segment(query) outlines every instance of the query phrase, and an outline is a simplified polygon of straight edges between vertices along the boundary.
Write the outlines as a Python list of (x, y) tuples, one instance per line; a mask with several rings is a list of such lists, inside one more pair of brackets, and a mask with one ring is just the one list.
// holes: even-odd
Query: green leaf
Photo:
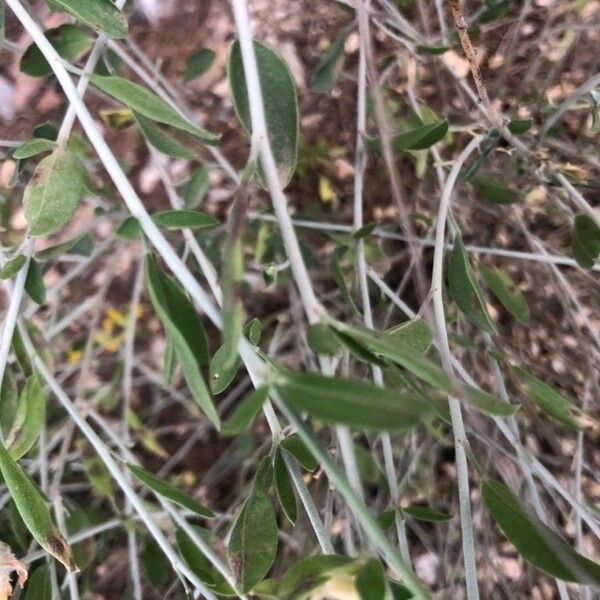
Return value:
[(141, 554), (141, 560), (144, 567), (144, 571), (148, 581), (155, 589), (159, 590), (167, 584), (171, 575), (171, 568), (169, 563), (159, 546), (151, 535), (145, 535), (143, 550)]
[(152, 218), (156, 225), (162, 228), (170, 230), (182, 229), (186, 228), (191, 229), (198, 229), (217, 226), (219, 222), (212, 216), (198, 211), (186, 209), (180, 209), (176, 210), (168, 210), (153, 214)]
[(341, 343), (329, 326), (325, 323), (317, 323), (310, 325), (307, 332), (306, 341), (311, 349), (318, 354), (325, 355), (334, 355), (338, 353), (341, 347)]
[(404, 513), (417, 520), (429, 522), (445, 522), (453, 518), (453, 514), (444, 513), (431, 509), (432, 508), (416, 505), (415, 505), (402, 509)]
[(510, 121), (507, 126), (508, 130), (512, 133), (518, 135), (522, 134), (528, 131), (533, 125), (533, 118), (526, 118), (524, 119), (518, 119)]
[(448, 132), (449, 126), (448, 120), (444, 119), (432, 124), (422, 126), (408, 132), (394, 136), (391, 141), (393, 150), (396, 152), (410, 150), (421, 150), (429, 148), (444, 138)]
[(246, 501), (233, 527), (228, 547), (228, 560), (241, 593), (245, 593), (250, 591), (265, 577), (275, 560), (277, 548), (277, 523), (275, 513), (267, 494), (262, 487), (255, 485), (251, 495)]
[(274, 465), (274, 478), (277, 496), (285, 515), (291, 524), (294, 525), (297, 518), (297, 506), (296, 499), (290, 478), (282, 455), (282, 451), (278, 448), (275, 452)]
[(524, 325), (530, 325), (530, 311), (525, 297), (514, 282), (506, 272), (499, 269), (494, 269), (486, 267), (482, 262), (479, 266), (480, 273), (485, 283), (505, 309)]
[(44, 304), (46, 295), (46, 289), (44, 284), (42, 271), (38, 263), (33, 259), (31, 258), (24, 286), (25, 290), (33, 301), (40, 305)]
[[(64, 24), (56, 28), (45, 30), (45, 36), (60, 56), (70, 64), (76, 61), (89, 51), (93, 43), (93, 39), (91, 35), (77, 26), (72, 24)], [(27, 49), (23, 55), (20, 62), (20, 70), (27, 75), (34, 77), (42, 77), (53, 73), (52, 69), (44, 56), (35, 43), (32, 43)]]
[(335, 248), (332, 254), (330, 265), (331, 275), (338, 286), (342, 294), (343, 299), (348, 303), (356, 315), (360, 316), (360, 312), (346, 282), (340, 262), (345, 257), (349, 250), (347, 246), (342, 245)]
[(397, 347), (405, 350), (423, 354), (427, 352), (432, 343), (432, 335), (430, 329), (422, 318), (416, 318), (393, 327), (387, 330), (385, 336), (386, 340)]
[(42, 160), (37, 166), (24, 192), (23, 201), (25, 209), (25, 217), (29, 226), (28, 234), (35, 237), (54, 233), (65, 225), (71, 218), (84, 197), (89, 186), (88, 174), (83, 164), (75, 154), (58, 148), (54, 153)]
[(486, 8), (482, 11), (477, 19), (479, 23), (483, 24), (488, 23), (497, 19), (503, 16), (509, 10), (510, 6), (510, 0), (499, 0), (495, 2), (488, 2)]
[(46, 402), (42, 386), (36, 374), (29, 376), (21, 393), (12, 425), (5, 442), (6, 447), (13, 460), (18, 460), (29, 452), (35, 443), (45, 420), (46, 408)]
[(13, 158), (20, 160), (26, 159), (41, 153), (49, 151), (53, 151), (56, 147), (56, 145), (53, 141), (41, 138), (35, 138), (25, 142), (13, 152)]
[(208, 168), (203, 164), (196, 169), (195, 169), (186, 183), (183, 194), (184, 206), (189, 209), (194, 209), (198, 206), (205, 196), (209, 189), (210, 184)]
[[(296, 168), (299, 131), (299, 111), (295, 83), (286, 63), (275, 51), (265, 44), (254, 40), (254, 48), (256, 55), (269, 139), (281, 182), (284, 187), (288, 184)], [(235, 41), (232, 46), (229, 55), (227, 68), (230, 91), (237, 116), (247, 134), (252, 130), (248, 97), (244, 70), (239, 42)]]
[(495, 204), (506, 205), (518, 202), (522, 200), (523, 194), (518, 190), (512, 187), (508, 186), (497, 180), (482, 174), (478, 174), (470, 177), (469, 181), (481, 197), (487, 201)]
[(235, 193), (228, 219), (222, 270), (223, 274), (222, 290), (223, 294), (223, 326), (222, 330), (223, 342), (220, 369), (223, 373), (230, 371), (238, 361), (238, 348), (243, 332), (245, 313), (242, 300), (241, 287), (244, 271), (244, 255), (243, 238), (246, 226), (248, 206), (251, 192), (246, 186), (241, 186)]
[(14, 376), (9, 366), (7, 365), (0, 388), (0, 425), (3, 437), (6, 438), (14, 421), (15, 415), (17, 410), (18, 398), (18, 391)]
[(80, 21), (93, 28), (100, 31), (110, 37), (118, 39), (126, 37), (128, 33), (128, 25), (127, 20), (123, 13), (119, 10), (111, 0), (48, 0), (48, 4), (52, 9), (68, 12)]
[(181, 143), (175, 138), (169, 135), (156, 126), (152, 120), (147, 118), (140, 114), (134, 112), (134, 116), (142, 134), (150, 144), (152, 146), (161, 153), (171, 157), (186, 160), (192, 160), (196, 158), (196, 154)]
[(503, 401), (495, 396), (476, 387), (468, 385), (464, 385), (465, 399), (472, 407), (480, 412), (494, 416), (505, 417), (514, 415), (519, 409), (519, 405), (511, 404)]
[(248, 429), (259, 412), (267, 399), (270, 389), (268, 385), (264, 385), (257, 388), (241, 401), (230, 418), (223, 424), (221, 431), (222, 435), (236, 435)]
[(212, 511), (170, 484), (146, 470), (133, 464), (127, 463), (128, 467), (135, 476), (148, 487), (161, 496), (189, 510), (202, 517), (211, 518), (215, 516)]
[(45, 262), (53, 260), (59, 257), (63, 254), (77, 254), (85, 256), (89, 256), (93, 249), (93, 241), (89, 233), (81, 235), (60, 244), (46, 248), (40, 251), (35, 254), (36, 259), (41, 262)]
[(591, 269), (594, 265), (600, 254), (600, 230), (592, 218), (585, 214), (580, 214), (575, 217), (572, 238), (572, 252), (577, 262), (582, 268)]
[(14, 461), (4, 446), (0, 442), (0, 471), (11, 496), (21, 517), (27, 528), (41, 547), (58, 560), (70, 571), (74, 572), (78, 570), (72, 556), (71, 550), (66, 541), (54, 523), (43, 499), (36, 487), (22, 469), (18, 463)]
[(527, 392), (529, 397), (545, 412), (551, 417), (560, 422), (575, 430), (579, 430), (581, 425), (577, 418), (585, 415), (573, 402), (562, 395), (553, 387), (547, 384), (518, 366), (513, 366), (513, 368), (521, 380), (527, 384)]
[(154, 121), (185, 131), (203, 143), (211, 145), (218, 144), (219, 136), (199, 127), (194, 125), (182, 117), (162, 99), (139, 84), (117, 76), (109, 76), (91, 75), (90, 79), (98, 88), (126, 105), (135, 113)]
[(239, 358), (232, 363), (228, 364), (229, 358), (224, 346), (220, 346), (212, 357), (209, 370), (210, 376), (210, 383), (211, 391), (215, 394), (220, 394), (228, 388), (236, 376), (240, 366), (240, 362)]
[(16, 275), (23, 267), (27, 261), (26, 256), (22, 254), (18, 254), (6, 262), (4, 266), (0, 271), (0, 280), (5, 280), (10, 279)]
[(296, 432), (288, 436), (280, 443), (280, 447), (291, 453), (305, 470), (312, 472), (319, 466), (317, 461)]
[(417, 50), (428, 54), (437, 55), (441, 55), (448, 51), (451, 48), (447, 46), (425, 45), (418, 45)]
[(207, 48), (203, 48), (188, 55), (182, 76), (184, 82), (188, 82), (201, 75), (207, 71), (213, 63), (215, 56), (215, 52)]
[(474, 278), (467, 253), (461, 236), (458, 232), (454, 239), (454, 247), (449, 259), (448, 272), (449, 287), (456, 304), (469, 320), (478, 327), (492, 334), (496, 334), (496, 328), (488, 313), (484, 294)]
[(310, 373), (288, 375), (285, 380), (277, 383), (277, 387), (284, 401), (297, 410), (304, 411), (317, 418), (329, 422), (338, 423), (363, 429), (383, 431), (406, 431), (419, 425), (431, 412), (430, 405), (420, 401), (413, 394), (382, 388), (361, 380), (336, 378)]
[(380, 600), (385, 598), (386, 586), (385, 576), (383, 568), (379, 560), (375, 559), (370, 559), (363, 565), (359, 569), (356, 574), (355, 586), (361, 600)]
[(182, 366), (185, 379), (196, 401), (216, 428), (220, 428), (220, 420), (200, 371), (200, 366), (208, 362), (208, 352), (205, 332), (193, 306), (177, 285), (160, 270), (153, 256), (149, 254), (146, 259), (146, 276), (150, 298), (167, 334), (171, 339)]
[(29, 578), (22, 597), (25, 600), (52, 600), (52, 592), (51, 577), (49, 569), (46, 564), (42, 564), (33, 570)]
[(515, 547), (521, 556), (543, 571), (559, 579), (588, 585), (600, 586), (600, 565), (589, 560), (575, 551), (565, 540), (539, 520), (524, 509), (517, 498), (507, 487), (496, 481), (487, 480), (482, 485), (482, 497), (488, 509), (506, 536)]
[(310, 77), (310, 88), (315, 92), (320, 93), (329, 94), (334, 87), (343, 63), (344, 53), (344, 48), (349, 32), (345, 29), (334, 40), (325, 51), (320, 61)]
[(142, 233), (141, 228), (137, 219), (131, 216), (129, 216), (122, 221), (117, 228), (115, 233), (117, 237), (126, 240), (134, 240), (139, 239)]
[(278, 597), (282, 600), (296, 600), (303, 598), (302, 594), (312, 591), (327, 581), (335, 571), (344, 569), (350, 565), (354, 561), (350, 557), (338, 555), (317, 555), (301, 560), (288, 569), (280, 581), (280, 585), (278, 591)]

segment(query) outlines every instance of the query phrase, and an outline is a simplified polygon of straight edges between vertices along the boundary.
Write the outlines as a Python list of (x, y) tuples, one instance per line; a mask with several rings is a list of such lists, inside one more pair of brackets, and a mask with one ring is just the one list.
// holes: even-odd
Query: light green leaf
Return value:
[(251, 495), (246, 501), (233, 527), (228, 547), (228, 560), (241, 592), (245, 593), (251, 591), (265, 577), (274, 561), (277, 549), (277, 525), (276, 516), (266, 491), (260, 486), (255, 485)]
[(110, 37), (118, 39), (126, 37), (128, 33), (128, 25), (127, 20), (123, 13), (119, 10), (111, 0), (47, 0), (50, 7), (56, 10), (68, 12), (80, 21), (91, 27), (104, 33)]
[(46, 296), (46, 289), (44, 284), (42, 271), (38, 263), (33, 258), (30, 261), (24, 286), (25, 290), (32, 300), (41, 305), (44, 304)]
[(432, 508), (416, 505), (414, 505), (407, 508), (402, 509), (402, 512), (417, 520), (429, 522), (445, 522), (451, 519), (454, 515), (450, 514), (444, 513), (431, 509)]
[(223, 424), (221, 431), (222, 435), (236, 435), (248, 429), (266, 401), (270, 389), (268, 385), (263, 385), (253, 391), (241, 401), (230, 418)]
[(209, 172), (208, 168), (203, 164), (193, 171), (193, 172), (185, 185), (183, 196), (184, 206), (189, 209), (195, 209), (204, 198), (210, 187)]
[(83, 164), (75, 154), (58, 148), (54, 153), (42, 160), (37, 166), (24, 192), (23, 201), (25, 209), (25, 217), (29, 226), (28, 234), (35, 237), (54, 233), (66, 224), (71, 218), (84, 197), (89, 186), (88, 174)]
[(334, 355), (338, 353), (341, 347), (341, 343), (329, 326), (324, 323), (317, 323), (310, 325), (307, 332), (306, 341), (311, 349), (318, 354), (325, 355)]
[(217, 144), (219, 140), (218, 136), (191, 123), (182, 117), (162, 99), (139, 84), (117, 76), (107, 76), (93, 75), (89, 78), (101, 90), (128, 106), (132, 111), (157, 122), (185, 131), (203, 143), (211, 145)]
[(397, 347), (405, 350), (423, 354), (427, 352), (432, 343), (432, 335), (430, 329), (423, 319), (416, 318), (409, 321), (402, 323), (387, 330), (385, 336), (386, 340)]
[[(282, 185), (287, 186), (296, 168), (299, 131), (299, 115), (296, 88), (293, 78), (284, 60), (271, 47), (254, 40), (254, 48), (256, 55), (269, 139)], [(247, 134), (252, 131), (245, 76), (239, 42), (235, 41), (232, 46), (229, 55), (227, 71), (230, 89), (236, 113)]]
[(319, 63), (311, 75), (310, 80), (310, 86), (313, 91), (326, 94), (330, 93), (335, 84), (343, 64), (344, 52), (344, 48), (349, 32), (344, 29), (335, 39), (325, 51)]
[(274, 478), (277, 496), (285, 515), (291, 524), (294, 525), (297, 518), (297, 506), (296, 499), (290, 478), (282, 455), (282, 451), (278, 448), (275, 452), (274, 465)]
[(285, 379), (277, 383), (277, 388), (286, 404), (300, 411), (304, 411), (317, 418), (328, 422), (332, 422), (369, 430), (390, 431), (405, 431), (415, 427), (431, 414), (431, 405), (421, 401), (413, 394), (379, 387), (361, 380), (336, 378), (310, 373), (287, 375)]
[(41, 138), (35, 138), (25, 142), (13, 152), (13, 158), (20, 160), (26, 159), (41, 153), (54, 150), (56, 146), (55, 142), (53, 141)]
[(465, 399), (472, 407), (480, 412), (494, 416), (505, 417), (512, 416), (519, 410), (520, 406), (508, 403), (485, 391), (473, 386), (464, 385)]
[(69, 571), (76, 572), (78, 568), (74, 561), (71, 550), (63, 536), (53, 522), (45, 503), (36, 487), (22, 469), (18, 463), (14, 461), (4, 446), (0, 442), (0, 471), (10, 494), (23, 521), (30, 532), (43, 549), (60, 561)]
[(9, 365), (7, 365), (0, 388), (0, 425), (3, 437), (6, 438), (14, 421), (19, 397), (15, 378)]
[[(76, 61), (88, 52), (92, 45), (93, 39), (89, 32), (82, 29), (75, 25), (67, 23), (53, 29), (45, 30), (45, 36), (60, 56), (68, 62), (72, 63)], [(20, 66), (20, 70), (27, 75), (35, 77), (42, 77), (53, 73), (52, 69), (44, 56), (35, 43), (32, 43), (26, 50), (21, 59)]]
[(45, 420), (46, 408), (46, 402), (43, 389), (36, 374), (29, 376), (20, 395), (13, 423), (4, 443), (13, 460), (18, 460), (29, 452), (35, 443)]
[(497, 180), (488, 176), (482, 174), (478, 174), (470, 177), (469, 181), (481, 197), (486, 200), (495, 204), (508, 205), (523, 200), (523, 194), (518, 190), (512, 187), (508, 186)]
[(27, 261), (26, 256), (22, 254), (18, 254), (12, 258), (7, 261), (4, 266), (0, 271), (0, 280), (5, 280), (10, 279), (16, 275), (23, 267)]
[(208, 355), (206, 337), (202, 325), (191, 303), (177, 285), (161, 271), (152, 255), (147, 255), (146, 262), (146, 277), (150, 298), (167, 334), (171, 339), (182, 366), (185, 379), (196, 401), (216, 428), (220, 428), (220, 420), (200, 371), (200, 366), (207, 363)]
[(203, 48), (188, 55), (182, 76), (184, 82), (188, 82), (201, 75), (207, 71), (213, 63), (215, 56), (215, 52), (207, 48)]
[(152, 218), (156, 225), (162, 228), (170, 230), (182, 229), (186, 228), (191, 229), (198, 229), (217, 226), (219, 222), (212, 216), (198, 211), (186, 209), (180, 209), (176, 210), (168, 210), (153, 214)]
[(138, 466), (128, 463), (127, 466), (136, 477), (143, 483), (159, 495), (191, 511), (200, 516), (207, 518), (212, 518), (215, 516), (212, 511), (170, 484), (146, 470)]
[(356, 574), (355, 582), (355, 586), (361, 600), (381, 600), (385, 598), (386, 586), (384, 570), (379, 560), (375, 559), (370, 559), (363, 565), (359, 569)]
[(171, 157), (186, 160), (192, 160), (196, 158), (196, 154), (181, 143), (175, 138), (164, 132), (149, 119), (140, 114), (134, 112), (134, 116), (143, 135), (146, 139), (155, 149), (164, 154)]
[(459, 308), (474, 325), (492, 334), (496, 334), (496, 328), (488, 313), (484, 294), (474, 278), (467, 253), (461, 236), (457, 233), (454, 239), (454, 247), (449, 259), (448, 276), (450, 290), (455, 301)]
[(585, 214), (578, 214), (575, 218), (572, 236), (572, 252), (577, 262), (582, 268), (591, 269), (594, 265), (600, 254), (600, 230), (591, 217)]
[(210, 383), (211, 391), (215, 394), (219, 394), (229, 387), (237, 374), (240, 366), (240, 361), (238, 357), (232, 364), (227, 364), (229, 359), (224, 346), (220, 346), (214, 354), (210, 363)]
[(530, 325), (530, 311), (525, 297), (514, 282), (506, 272), (499, 269), (494, 269), (486, 267), (482, 262), (479, 267), (480, 273), (485, 283), (506, 310), (518, 320), (525, 325)]
[(581, 428), (581, 424), (578, 419), (585, 415), (573, 402), (562, 395), (553, 387), (547, 384), (518, 366), (513, 366), (513, 368), (521, 380), (527, 384), (527, 392), (530, 398), (545, 412), (550, 416), (571, 428), (577, 430)]
[(521, 556), (543, 571), (559, 579), (596, 586), (600, 586), (600, 565), (579, 554), (561, 537), (538, 519), (526, 511), (517, 498), (507, 487), (496, 481), (487, 480), (482, 487), (482, 497), (488, 509), (506, 536), (515, 547)]

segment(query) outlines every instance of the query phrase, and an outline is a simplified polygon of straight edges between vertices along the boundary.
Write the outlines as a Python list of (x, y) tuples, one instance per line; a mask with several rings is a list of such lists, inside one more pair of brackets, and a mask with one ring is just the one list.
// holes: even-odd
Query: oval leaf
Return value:
[(0, 271), (0, 280), (5, 280), (10, 279), (16, 275), (22, 269), (25, 264), (27, 260), (24, 254), (20, 254), (15, 256), (6, 262), (4, 266)]
[(291, 524), (294, 525), (297, 517), (297, 508), (296, 499), (290, 478), (280, 448), (275, 451), (274, 466), (274, 478), (277, 496), (285, 515)]
[(168, 210), (153, 214), (152, 218), (156, 225), (162, 228), (173, 230), (178, 229), (198, 229), (217, 226), (219, 222), (210, 215), (198, 211), (185, 209), (178, 210)]
[(256, 389), (251, 393), (239, 404), (230, 418), (223, 424), (221, 432), (225, 435), (237, 435), (243, 431), (247, 430), (251, 425), (254, 419), (261, 409), (268, 396), (269, 390), (269, 386), (265, 385)]
[(171, 157), (186, 160), (193, 160), (197, 155), (190, 150), (176, 139), (164, 132), (149, 119), (140, 114), (133, 113), (143, 135), (151, 146), (160, 152)]
[[(275, 51), (265, 44), (254, 40), (254, 47), (258, 68), (269, 139), (281, 182), (284, 187), (288, 184), (295, 170), (297, 158), (297, 150), (299, 134), (299, 114), (296, 87), (292, 76), (286, 63)], [(236, 113), (246, 133), (250, 134), (252, 129), (246, 82), (239, 42), (235, 41), (232, 46), (229, 55), (227, 70), (230, 89)]]
[(445, 522), (453, 518), (453, 514), (444, 513), (437, 511), (425, 506), (414, 505), (407, 508), (402, 509), (402, 512), (415, 519), (428, 522)]
[(78, 206), (84, 197), (89, 186), (87, 171), (78, 157), (69, 151), (58, 149), (51, 155), (45, 158), (38, 164), (30, 181), (25, 189), (23, 200), (25, 211), (25, 217), (29, 226), (28, 232), (32, 237), (52, 234), (58, 230), (70, 220)]
[(41, 153), (54, 150), (57, 145), (53, 141), (41, 138), (35, 138), (25, 142), (13, 152), (13, 158), (19, 160), (26, 159)]
[(482, 277), (485, 283), (506, 310), (518, 320), (525, 325), (530, 325), (530, 311), (526, 300), (524, 296), (517, 286), (507, 273), (499, 269), (488, 268), (482, 263), (479, 268)]
[(497, 180), (482, 174), (477, 174), (468, 180), (482, 198), (495, 204), (500, 204), (504, 205), (519, 202), (523, 197), (520, 191), (504, 184)]
[(572, 252), (577, 262), (582, 268), (591, 269), (594, 265), (600, 254), (600, 229), (589, 215), (581, 214), (575, 217), (574, 226), (572, 237)]
[(123, 13), (119, 10), (111, 0), (48, 0), (48, 4), (55, 10), (66, 11), (85, 24), (106, 34), (107, 36), (118, 39), (126, 37), (128, 33), (128, 25), (127, 20)]

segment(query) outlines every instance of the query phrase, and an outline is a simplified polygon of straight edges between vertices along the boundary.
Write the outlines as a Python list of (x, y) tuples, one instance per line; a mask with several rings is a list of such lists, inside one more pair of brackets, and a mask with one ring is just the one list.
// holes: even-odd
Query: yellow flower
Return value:
[(73, 364), (78, 364), (81, 360), (83, 353), (81, 349), (70, 349), (67, 355), (67, 359), (68, 363)]

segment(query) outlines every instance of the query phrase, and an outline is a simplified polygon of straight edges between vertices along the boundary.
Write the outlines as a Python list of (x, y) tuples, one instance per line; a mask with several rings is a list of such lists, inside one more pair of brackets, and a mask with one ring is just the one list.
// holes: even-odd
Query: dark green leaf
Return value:
[(371, 559), (361, 566), (356, 574), (355, 586), (361, 600), (382, 600), (385, 596), (386, 586), (384, 570), (379, 560), (375, 559)]
[(292, 525), (295, 524), (297, 516), (297, 508), (296, 499), (290, 478), (282, 455), (282, 451), (278, 449), (275, 451), (274, 466), (274, 478), (277, 495), (282, 508), (285, 515)]
[(314, 92), (329, 94), (335, 84), (343, 63), (345, 42), (348, 36), (348, 31), (344, 29), (335, 39), (325, 51), (319, 63), (311, 75), (310, 80), (310, 87)]
[(203, 48), (188, 55), (182, 76), (184, 82), (188, 82), (201, 75), (207, 71), (213, 63), (215, 56), (215, 52), (207, 48)]
[(422, 150), (431, 147), (445, 137), (449, 128), (449, 122), (445, 119), (429, 125), (424, 125), (408, 132), (394, 136), (391, 141), (393, 150), (396, 152), (410, 150)]
[(161, 130), (152, 120), (147, 118), (140, 114), (134, 112), (135, 118), (143, 135), (150, 144), (158, 151), (170, 157), (187, 160), (192, 160), (196, 158), (196, 154), (181, 143), (175, 138)]
[[(295, 170), (297, 158), (297, 151), (299, 132), (299, 115), (296, 88), (293, 78), (284, 60), (270, 47), (258, 41), (253, 41), (255, 50), (266, 117), (269, 139), (282, 185), (287, 186)], [(236, 40), (231, 48), (228, 61), (228, 77), (230, 89), (236, 113), (246, 133), (250, 134), (252, 129), (246, 83), (240, 46)]]
[(152, 255), (147, 255), (146, 262), (146, 276), (151, 301), (168, 335), (172, 341), (182, 366), (186, 381), (195, 399), (215, 427), (219, 428), (220, 420), (200, 371), (200, 366), (208, 362), (208, 352), (205, 332), (193, 306), (177, 285), (161, 271)]
[(460, 234), (457, 233), (454, 239), (454, 247), (449, 259), (448, 276), (450, 290), (455, 301), (459, 308), (474, 325), (492, 334), (496, 334), (496, 328), (488, 313), (484, 295), (473, 275), (468, 256)]
[(465, 400), (475, 409), (479, 411), (493, 416), (506, 417), (514, 415), (519, 409), (519, 405), (511, 404), (503, 401), (495, 396), (476, 387), (468, 385), (464, 385), (465, 396)]
[(280, 446), (292, 454), (305, 470), (313, 472), (318, 466), (317, 461), (296, 432), (286, 437), (280, 444)]
[(232, 415), (223, 425), (221, 431), (223, 435), (237, 435), (250, 427), (254, 419), (260, 411), (268, 396), (269, 390), (269, 385), (263, 385), (252, 392), (245, 398), (239, 404)]
[(530, 312), (525, 297), (514, 282), (507, 273), (499, 269), (494, 269), (486, 267), (482, 262), (479, 267), (480, 273), (485, 283), (506, 310), (524, 325), (530, 325)]
[(451, 514), (444, 513), (431, 509), (432, 508), (416, 505), (415, 505), (402, 509), (403, 512), (413, 518), (418, 520), (430, 522), (444, 522), (449, 520), (454, 516)]
[(505, 15), (510, 7), (510, 0), (499, 0), (497, 1), (488, 3), (487, 7), (480, 13), (478, 20), (479, 23), (483, 24), (488, 23), (497, 19)]
[(219, 394), (226, 390), (232, 382), (237, 374), (240, 366), (240, 361), (238, 357), (233, 363), (228, 364), (228, 357), (226, 352), (224, 346), (220, 346), (212, 357), (209, 370), (210, 374), (210, 383), (211, 391), (215, 394)]
[(23, 600), (52, 600), (52, 589), (50, 572), (48, 566), (43, 564), (34, 569), (29, 578), (23, 594)]
[(526, 118), (524, 119), (518, 119), (510, 121), (507, 126), (508, 130), (512, 133), (517, 135), (522, 134), (528, 131), (533, 125), (533, 118)]
[(127, 36), (128, 32), (128, 25), (127, 20), (123, 14), (115, 5), (111, 0), (48, 0), (49, 6), (56, 10), (66, 11), (85, 24), (104, 33), (110, 37), (119, 39)]
[(139, 84), (117, 76), (109, 76), (91, 75), (91, 81), (100, 89), (129, 107), (132, 111), (157, 122), (185, 131), (203, 143), (213, 145), (217, 144), (219, 140), (218, 136), (191, 123), (182, 117), (166, 102)]
[(405, 431), (415, 427), (423, 421), (431, 412), (430, 405), (420, 401), (412, 394), (382, 388), (360, 380), (344, 379), (309, 373), (288, 375), (285, 380), (277, 383), (277, 387), (286, 403), (297, 410), (304, 411), (319, 419), (365, 429), (385, 431)]
[(28, 234), (35, 237), (54, 233), (68, 222), (84, 197), (89, 186), (88, 174), (79, 158), (69, 151), (59, 149), (41, 161), (36, 168), (33, 175), (24, 192), (23, 201), (25, 209), (25, 217), (29, 225)]
[(245, 503), (233, 527), (228, 547), (228, 559), (239, 588), (242, 593), (250, 591), (266, 576), (274, 561), (277, 549), (277, 525), (275, 513), (266, 492), (259, 486), (255, 486), (250, 496)]
[(572, 237), (572, 252), (577, 262), (582, 268), (591, 269), (594, 265), (600, 254), (600, 230), (592, 218), (585, 214), (580, 214), (575, 217), (574, 226)]
[[(73, 63), (86, 54), (91, 47), (93, 42), (92, 36), (87, 32), (75, 25), (66, 23), (56, 28), (45, 31), (45, 36), (60, 56), (68, 62)], [(20, 70), (27, 75), (35, 77), (42, 77), (50, 74), (53, 72), (48, 62), (36, 44), (32, 43), (26, 50), (21, 59), (20, 66)]]
[(44, 284), (42, 271), (38, 263), (33, 258), (30, 261), (24, 286), (25, 290), (33, 301), (40, 305), (44, 304), (46, 295), (46, 289)]
[(93, 249), (93, 241), (90, 234), (84, 234), (57, 245), (46, 248), (40, 251), (35, 254), (36, 259), (41, 262), (45, 262), (53, 260), (59, 257), (63, 254), (77, 254), (85, 256), (89, 256)]
[(195, 169), (186, 183), (183, 196), (185, 208), (194, 209), (198, 206), (205, 196), (209, 189), (210, 184), (209, 177), (209, 170), (205, 165), (201, 165), (196, 169)]
[(417, 50), (428, 54), (437, 55), (442, 55), (450, 49), (448, 46), (424, 45), (417, 46)]
[(591, 561), (579, 554), (561, 537), (538, 519), (527, 512), (508, 488), (499, 482), (487, 480), (482, 487), (482, 497), (488, 509), (506, 536), (522, 556), (536, 567), (559, 579), (585, 584), (600, 586), (600, 565)]
[(191, 229), (197, 229), (213, 227), (219, 223), (213, 216), (198, 211), (186, 209), (179, 209), (177, 210), (168, 210), (153, 214), (152, 218), (156, 225), (162, 228), (170, 230), (182, 229), (186, 228)]
[(202, 517), (211, 518), (215, 516), (212, 511), (170, 484), (146, 470), (138, 466), (128, 463), (127, 466), (138, 479), (159, 495), (167, 499), (172, 501)]
[(317, 323), (310, 326), (308, 330), (306, 339), (309, 346), (312, 350), (318, 354), (327, 355), (334, 355), (340, 350), (341, 346), (339, 339), (327, 324), (323, 323)]
[(496, 204), (506, 205), (521, 201), (524, 195), (518, 190), (504, 184), (497, 180), (482, 174), (470, 177), (469, 181), (481, 197), (487, 201)]

